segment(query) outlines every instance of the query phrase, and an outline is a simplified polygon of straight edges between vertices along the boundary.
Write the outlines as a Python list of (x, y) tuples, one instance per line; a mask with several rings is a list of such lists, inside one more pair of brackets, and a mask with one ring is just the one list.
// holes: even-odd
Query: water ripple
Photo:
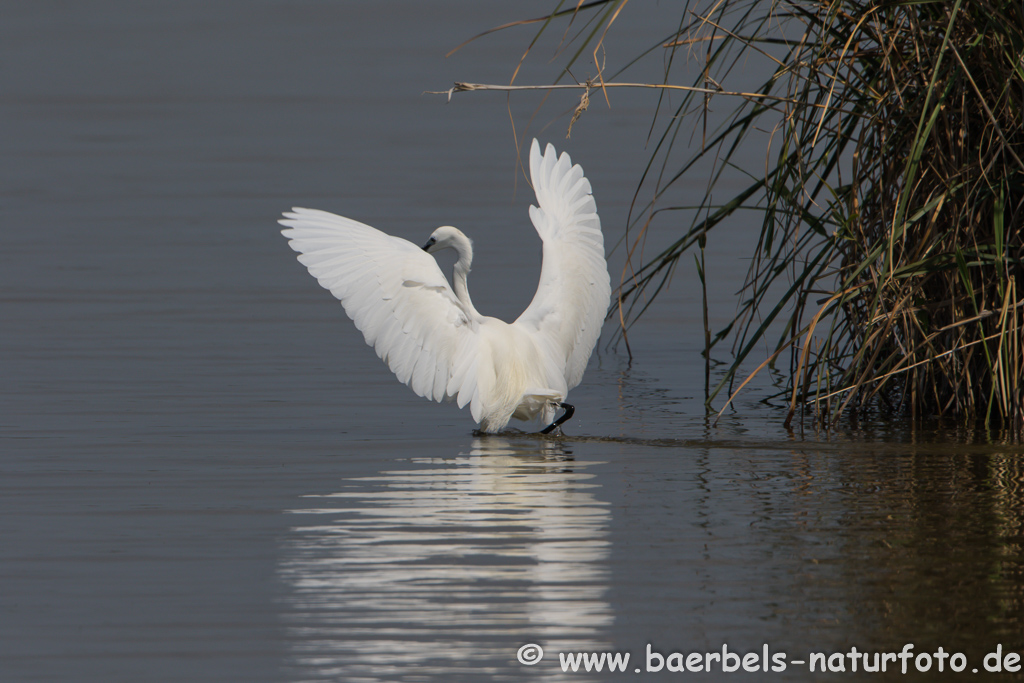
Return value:
[[(285, 614), (293, 651), (291, 673), (296, 681), (343, 677), (347, 680), (392, 681), (443, 675), (444, 680), (510, 680), (523, 674), (515, 654), (523, 642), (539, 642), (557, 649), (593, 650), (602, 647), (613, 617), (607, 601), (610, 507), (596, 497), (600, 488), (586, 470), (595, 462), (578, 462), (554, 443), (528, 444), (483, 437), (474, 440), (472, 452), (457, 457), (412, 459), (406, 469), (386, 471), (377, 476), (346, 480), (341, 491), (304, 497), (309, 505), (289, 511), (303, 517), (288, 539), (279, 572), (291, 589)], [(547, 672), (531, 670), (531, 680), (560, 680), (553, 666)]]

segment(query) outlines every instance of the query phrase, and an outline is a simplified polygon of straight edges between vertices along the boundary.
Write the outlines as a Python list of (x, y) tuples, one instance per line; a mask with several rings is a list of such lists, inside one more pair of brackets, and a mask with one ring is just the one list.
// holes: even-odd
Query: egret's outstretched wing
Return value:
[(301, 254), (297, 258), (321, 284), (340, 300), (347, 314), (398, 378), (420, 396), (439, 401), (456, 397), (460, 408), (471, 402), (474, 419), (479, 420), (480, 400), (473, 400), (477, 392), (476, 368), (478, 320), (457, 299), (433, 257), (406, 240), (388, 235), (362, 223), (323, 211), (295, 208), (279, 223), (289, 227), (281, 232), (290, 240), (290, 247)]
[(539, 207), (530, 206), (530, 217), (543, 242), (543, 263), (537, 291), (530, 305), (514, 324), (538, 332), (565, 361), (565, 379), (570, 389), (579, 383), (599, 334), (610, 302), (610, 281), (605, 258), (603, 237), (590, 184), (579, 165), (573, 165), (567, 153), (558, 156), (550, 143), (542, 156), (538, 142), (534, 139), (530, 154), (530, 172)]

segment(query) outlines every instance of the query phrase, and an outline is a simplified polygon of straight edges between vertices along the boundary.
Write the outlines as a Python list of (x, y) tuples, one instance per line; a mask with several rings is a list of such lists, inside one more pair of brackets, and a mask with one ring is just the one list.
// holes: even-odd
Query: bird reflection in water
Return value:
[[(296, 680), (338, 676), (347, 680), (392, 681), (409, 674), (449, 681), (518, 679), (524, 673), (515, 656), (518, 647), (527, 642), (541, 643), (554, 659), (556, 651), (607, 649), (605, 638), (613, 617), (607, 601), (610, 509), (596, 497), (599, 487), (586, 469), (600, 463), (576, 461), (554, 442), (526, 437), (522, 441), (486, 436), (475, 439), (470, 452), (453, 458), (412, 459), (406, 468), (386, 471), (377, 476), (347, 480), (340, 492), (305, 497), (309, 506), (289, 511), (302, 516), (286, 541), (280, 572), (290, 591), (283, 612), (292, 645), (291, 666)], [(531, 669), (531, 680), (556, 680), (562, 676), (556, 659)]]

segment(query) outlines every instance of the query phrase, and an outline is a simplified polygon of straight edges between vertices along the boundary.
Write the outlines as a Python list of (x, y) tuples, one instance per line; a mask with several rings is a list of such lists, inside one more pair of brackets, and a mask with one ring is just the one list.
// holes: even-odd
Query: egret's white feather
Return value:
[(346, 311), (366, 340), (403, 383), (409, 384), (418, 395), (437, 400), (458, 396), (460, 386), (452, 386), (453, 394), (435, 392), (432, 377), (428, 391), (425, 381), (412, 382), (416, 362), (423, 354), (434, 360), (432, 370), (448, 376), (455, 359), (454, 349), (463, 348), (472, 354), (473, 344), (458, 341), (473, 334), (468, 314), (452, 292), (434, 258), (408, 241), (393, 237), (356, 221), (317, 210), (293, 209), (281, 223), (289, 227), (282, 233), (289, 238), (291, 247), (302, 254), (298, 258), (319, 282), (342, 302)]
[(558, 157), (551, 144), (541, 156), (539, 144), (534, 139), (530, 155), (531, 175), (539, 207), (530, 207), (530, 217), (543, 242), (543, 262), (539, 284), (532, 302), (514, 324), (537, 332), (562, 354), (565, 380), (569, 390), (578, 385), (600, 332), (610, 298), (610, 281), (605, 260), (603, 236), (590, 185), (579, 166), (572, 166), (567, 153)]
[(319, 210), (295, 208), (280, 221), (299, 260), (320, 283), (341, 301), (348, 316), (395, 375), (418, 395), (438, 401), (454, 399), (460, 408), (469, 405), (472, 415), (484, 431), (499, 431), (512, 418), (550, 420), (572, 387), (578, 385), (600, 331), (610, 298), (610, 283), (605, 260), (603, 239), (590, 184), (580, 167), (548, 145), (543, 155), (535, 139), (530, 151), (530, 173), (538, 204), (528, 212), (543, 245), (543, 262), (538, 290), (526, 311), (511, 325), (479, 314), (473, 306), (466, 283), (472, 257), (471, 241), (449, 225), (435, 230), (428, 245), (433, 250), (452, 246), (459, 254), (451, 286), (432, 257), (422, 248), (356, 221)]

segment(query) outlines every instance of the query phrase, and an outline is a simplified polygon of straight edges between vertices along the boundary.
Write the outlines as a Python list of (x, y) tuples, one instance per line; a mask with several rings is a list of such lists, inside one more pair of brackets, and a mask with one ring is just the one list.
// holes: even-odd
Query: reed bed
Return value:
[[(666, 65), (662, 82), (626, 83), (602, 63), (603, 48), (614, 39), (614, 23), (631, 8), (628, 0), (596, 0), (585, 3), (560, 3), (550, 15), (536, 19), (540, 34), (563, 22), (580, 27), (575, 34), (564, 28), (565, 65), (554, 86), (583, 88), (583, 98), (572, 119), (575, 123), (597, 91), (620, 87), (659, 88), (663, 94), (652, 114), (649, 163), (638, 183), (637, 197), (650, 197), (628, 220), (630, 263), (614, 311), (624, 332), (653, 302), (686, 252), (727, 233), (730, 221), (757, 216), (762, 226), (732, 322), (708, 337), (707, 353), (723, 341), (731, 343), (730, 362), (706, 391), (707, 406), (727, 404), (753, 374), (789, 363), (780, 395), (788, 405), (787, 424), (797, 416), (825, 425), (866, 413), (923, 418), (938, 417), (1020, 431), (1024, 428), (1024, 229), (1024, 16), (1020, 2), (834, 1), (762, 2), (743, 0), (681, 5), (678, 27), (653, 29), (650, 52), (658, 52)], [(695, 207), (666, 204), (675, 183), (696, 170), (710, 168), (705, 200)], [(741, 190), (721, 182), (724, 172), (739, 165), (739, 150), (750, 143), (763, 146), (767, 160), (760, 168), (745, 169), (749, 181)], [(730, 87), (736, 69), (757, 62), (768, 75), (760, 87), (746, 90)], [(672, 231), (677, 238), (660, 254), (641, 259), (639, 246), (651, 230)], [(595, 71), (584, 83), (572, 84), (568, 75), (589, 54)], [(675, 80), (687, 63), (690, 82)], [(457, 83), (455, 90), (493, 87)]]

